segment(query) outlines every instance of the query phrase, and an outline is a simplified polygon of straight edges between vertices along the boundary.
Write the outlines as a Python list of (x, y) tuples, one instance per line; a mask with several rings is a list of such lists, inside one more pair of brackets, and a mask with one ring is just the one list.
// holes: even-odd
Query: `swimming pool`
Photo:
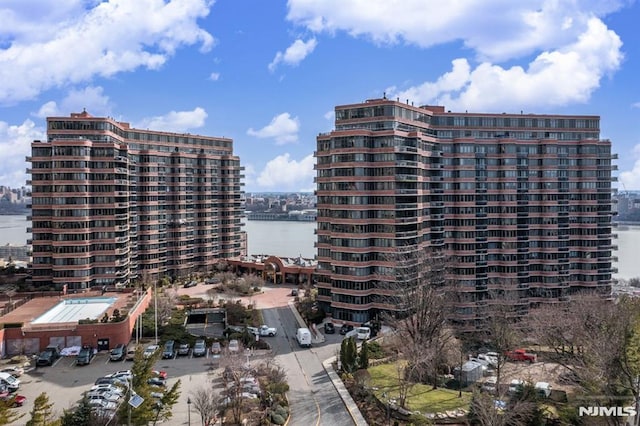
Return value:
[(76, 298), (64, 300), (54, 306), (46, 312), (31, 322), (33, 324), (66, 323), (69, 322), (76, 322), (82, 319), (97, 319), (118, 299), (114, 297), (89, 297), (85, 298)]

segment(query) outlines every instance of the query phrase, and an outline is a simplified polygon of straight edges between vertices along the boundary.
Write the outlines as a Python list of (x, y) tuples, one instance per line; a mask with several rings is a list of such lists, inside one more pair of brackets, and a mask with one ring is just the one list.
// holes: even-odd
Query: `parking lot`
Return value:
[[(96, 355), (88, 366), (77, 366), (75, 357), (63, 357), (58, 359), (53, 366), (29, 369), (20, 377), (21, 383), (20, 388), (17, 393), (27, 397), (27, 401), (23, 407), (15, 408), (18, 412), (27, 414), (24, 419), (28, 419), (35, 398), (42, 392), (46, 392), (50, 400), (54, 405), (54, 412), (61, 415), (63, 410), (71, 408), (80, 401), (84, 392), (89, 390), (97, 378), (117, 371), (131, 369), (132, 361), (124, 361), (110, 362), (108, 351)], [(177, 380), (181, 380), (180, 399), (172, 411), (174, 416), (169, 424), (187, 424), (188, 414), (188, 408), (187, 399), (191, 392), (210, 383), (217, 372), (218, 360), (211, 358), (207, 351), (207, 356), (194, 358), (190, 355), (171, 359), (159, 359), (155, 366), (155, 370), (162, 370), (167, 372), (167, 387), (172, 386)], [(191, 407), (191, 417), (194, 424), (199, 423), (199, 416)]]

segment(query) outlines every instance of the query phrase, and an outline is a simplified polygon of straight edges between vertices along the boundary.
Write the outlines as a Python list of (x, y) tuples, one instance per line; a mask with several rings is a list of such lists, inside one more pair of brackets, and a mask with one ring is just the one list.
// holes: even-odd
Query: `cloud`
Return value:
[(59, 106), (55, 101), (49, 101), (42, 105), (38, 111), (32, 115), (40, 118), (44, 118), (54, 116), (67, 116), (72, 112), (80, 112), (86, 109), (92, 116), (108, 116), (111, 112), (111, 105), (109, 97), (103, 94), (103, 87), (98, 87), (89, 86), (79, 90), (76, 89), (70, 90), (66, 97), (61, 101)]
[(2, 152), (2, 160), (0, 163), (0, 181), (4, 185), (16, 188), (26, 185), (27, 174), (26, 169), (29, 163), (25, 163), (25, 157), (31, 155), (31, 142), (34, 140), (46, 140), (46, 131), (44, 127), (38, 127), (32, 120), (28, 119), (21, 124), (17, 125), (12, 125), (0, 120), (0, 152)]
[(276, 143), (280, 145), (293, 142), (297, 142), (300, 125), (298, 117), (292, 118), (288, 112), (284, 112), (274, 117), (271, 122), (260, 130), (248, 129), (247, 133), (248, 135), (260, 138), (271, 138), (275, 139)]
[(640, 102), (636, 102), (631, 105), (633, 109), (634, 108), (640, 108)]
[(209, 77), (210, 80), (214, 81), (218, 81), (220, 77), (220, 73), (214, 72), (212, 72)]
[(618, 179), (621, 185), (620, 186), (625, 190), (640, 190), (640, 143), (633, 148), (633, 153), (636, 160), (635, 161), (632, 169), (628, 171), (624, 171), (619, 173)]
[(314, 166), (315, 162), (313, 155), (309, 155), (298, 161), (291, 159), (289, 154), (285, 153), (276, 157), (268, 162), (255, 180), (256, 184), (262, 189), (276, 189), (280, 191), (301, 191), (305, 189), (314, 187), (313, 180), (315, 176)]
[(579, 102), (587, 102), (592, 92), (598, 88), (601, 79), (619, 68), (623, 58), (620, 38), (597, 18), (592, 18), (585, 31), (575, 42), (552, 51), (541, 52), (526, 68), (517, 65), (507, 68), (484, 62), (473, 68), (466, 59), (460, 58), (452, 61), (452, 69), (433, 82), (427, 82), (402, 90), (393, 87), (386, 89), (391, 98), (398, 97), (402, 100), (407, 99), (418, 104), (434, 104), (445, 105), (448, 109), (461, 111), (466, 109), (489, 110), (521, 109), (527, 107), (559, 106)]
[(330, 110), (324, 114), (324, 117), (326, 120), (333, 121), (335, 120), (335, 110)]
[(139, 123), (134, 124), (133, 127), (141, 129), (149, 129), (166, 131), (171, 132), (185, 132), (190, 129), (198, 128), (203, 126), (208, 115), (204, 109), (200, 107), (196, 107), (191, 111), (172, 111), (164, 115), (142, 119)]
[(214, 43), (213, 36), (198, 26), (197, 20), (208, 15), (212, 2), (208, 0), (178, 0), (162, 1), (152, 0), (89, 2), (77, 0), (62, 0), (48, 4), (38, 1), (37, 14), (30, 2), (13, 2), (11, 9), (0, 9), (0, 19), (3, 23), (0, 33), (0, 104), (10, 104), (24, 100), (36, 98), (40, 93), (49, 89), (89, 81), (96, 77), (108, 77), (139, 68), (158, 69), (182, 46), (199, 44), (202, 52), (210, 50)]
[(315, 49), (317, 42), (315, 38), (313, 38), (305, 42), (300, 39), (295, 40), (292, 45), (287, 48), (284, 53), (280, 52), (277, 52), (272, 62), (268, 66), (269, 71), (274, 72), (277, 66), (282, 63), (292, 66), (296, 66), (310, 54)]
[(419, 0), (405, 0), (400, 3), (384, 0), (326, 0), (319, 2), (304, 0), (289, 0), (287, 19), (315, 33), (328, 33), (345, 32), (354, 37), (364, 37), (379, 45), (411, 44), (424, 48), (460, 41), (468, 48), (476, 52), (481, 59), (495, 61), (519, 57), (568, 43), (586, 30), (588, 19), (607, 15), (624, 7), (628, 2), (621, 0), (602, 1), (598, 0), (527, 0), (512, 2), (501, 0), (461, 0), (447, 3)]

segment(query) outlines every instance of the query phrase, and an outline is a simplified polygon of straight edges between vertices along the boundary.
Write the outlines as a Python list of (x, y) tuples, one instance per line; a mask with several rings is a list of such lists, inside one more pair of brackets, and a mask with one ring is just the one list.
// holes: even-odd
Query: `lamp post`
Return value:
[(191, 400), (189, 396), (187, 400), (188, 410), (188, 424), (189, 426), (191, 425), (190, 420), (190, 410)]
[(157, 297), (157, 280), (154, 280), (154, 310), (155, 330), (155, 343), (157, 346), (158, 342), (158, 318)]
[(132, 414), (132, 405), (129, 403), (131, 399), (132, 395), (132, 391), (131, 380), (127, 378), (128, 390), (128, 399), (129, 397), (128, 406), (128, 426), (131, 426)]

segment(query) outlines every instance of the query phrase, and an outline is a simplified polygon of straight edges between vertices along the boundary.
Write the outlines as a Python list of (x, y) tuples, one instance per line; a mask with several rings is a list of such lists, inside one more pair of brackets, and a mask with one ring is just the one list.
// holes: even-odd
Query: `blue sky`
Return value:
[(245, 191), (313, 191), (315, 140), (317, 134), (333, 129), (333, 106), (386, 96), (423, 104), (440, 104), (453, 111), (549, 113), (601, 115), (601, 137), (611, 139), (618, 159), (620, 188), (640, 190), (640, 6), (634, 0), (288, 0), (108, 0), (0, 0), (0, 185), (23, 186), (31, 140), (45, 138), (45, 116), (67, 116), (84, 108), (94, 116), (110, 116), (138, 127), (234, 138), (234, 148), (245, 168)]

